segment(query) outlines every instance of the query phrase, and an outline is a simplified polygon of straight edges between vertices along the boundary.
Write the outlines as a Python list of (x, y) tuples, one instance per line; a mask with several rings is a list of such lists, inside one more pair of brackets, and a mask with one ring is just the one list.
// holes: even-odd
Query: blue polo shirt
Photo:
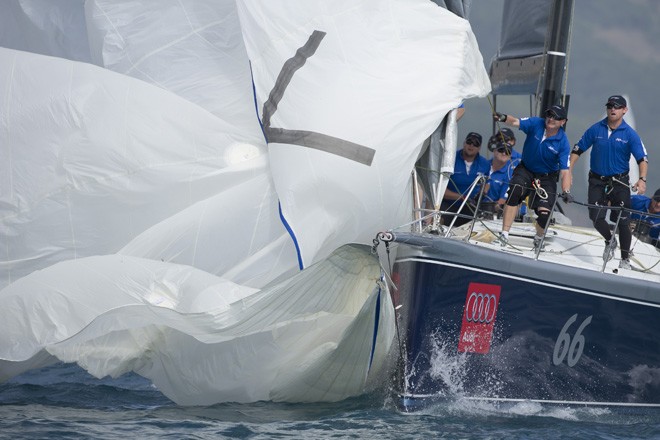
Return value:
[[(450, 190), (465, 195), (470, 186), (476, 178), (478, 174), (488, 176), (490, 169), (490, 162), (485, 158), (477, 154), (472, 164), (468, 173), (466, 168), (466, 164), (462, 157), (462, 149), (456, 152), (456, 156), (454, 170), (454, 174), (452, 175), (447, 187)], [(472, 194), (473, 197), (477, 196), (479, 192), (479, 187), (476, 187)]]
[[(660, 232), (660, 218), (654, 217), (650, 217), (645, 215), (641, 215), (637, 213), (631, 213), (631, 219), (643, 221), (652, 225), (651, 229), (648, 235), (652, 238), (657, 240), (659, 236)], [(639, 211), (648, 212), (651, 202), (651, 198), (641, 195), (631, 195), (631, 209)]]
[[(509, 183), (515, 164), (512, 164), (512, 160), (509, 160), (502, 168), (496, 171), (491, 171), (488, 180), (489, 186), (489, 190), (486, 196), (486, 200), (491, 201), (496, 201), (500, 199), (506, 199)], [(492, 159), (490, 165), (492, 170)]]
[(522, 158), (526, 168), (534, 173), (551, 173), (556, 171), (569, 169), (570, 144), (564, 130), (560, 128), (557, 134), (542, 140), (545, 130), (545, 119), (538, 117), (520, 118), (520, 130), (527, 134), (523, 147)]
[(592, 147), (590, 162), (591, 171), (602, 176), (610, 176), (624, 173), (629, 171), (629, 160), (631, 153), (638, 162), (642, 160), (647, 156), (647, 152), (638, 134), (623, 120), (619, 127), (608, 135), (609, 128), (607, 124), (607, 118), (596, 123), (586, 130), (576, 146), (582, 153)]

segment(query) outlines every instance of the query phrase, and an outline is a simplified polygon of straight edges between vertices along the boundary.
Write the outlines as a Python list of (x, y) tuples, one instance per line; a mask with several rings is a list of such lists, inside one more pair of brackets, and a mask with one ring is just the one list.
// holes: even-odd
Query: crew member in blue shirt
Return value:
[[(623, 118), (627, 111), (627, 102), (622, 95), (612, 95), (606, 101), (607, 117), (588, 128), (572, 151), (570, 162), (571, 170), (581, 154), (592, 147), (588, 184), (588, 201), (590, 205), (598, 205), (605, 208), (589, 208), (589, 214), (594, 226), (604, 238), (606, 246), (603, 255), (604, 260), (609, 262), (613, 257), (617, 244), (606, 218), (608, 204), (630, 208), (631, 202), (629, 175), (629, 160), (631, 153), (639, 165), (639, 179), (635, 184), (638, 193), (643, 195), (646, 190), (646, 179), (648, 167), (646, 150), (638, 134), (627, 124)], [(629, 225), (629, 214), (622, 210), (619, 222), (618, 232), (621, 248), (620, 268), (630, 269), (629, 252), (632, 236)], [(615, 223), (620, 211), (611, 211), (610, 220)]]
[(503, 142), (495, 145), (493, 152), (493, 157), (490, 162), (490, 173), (488, 178), (485, 199), (489, 202), (495, 202), (495, 213), (501, 213), (506, 203), (507, 193), (511, 176), (512, 177), (513, 171), (517, 162), (512, 157), (512, 150), (510, 146)]
[(631, 219), (640, 221), (649, 225), (650, 227), (648, 234), (653, 245), (658, 246), (658, 242), (660, 231), (660, 189), (657, 189), (652, 199), (643, 195), (631, 195), (631, 209), (654, 215), (652, 216), (636, 213), (631, 213)]
[[(466, 137), (462, 149), (456, 153), (454, 172), (449, 182), (442, 201), (441, 210), (452, 212), (458, 212), (462, 203), (468, 196), (468, 189), (478, 176), (487, 176), (490, 169), (490, 164), (488, 160), (479, 154), (480, 149), (482, 142), (482, 137), (479, 133), (471, 132)], [(469, 197), (472, 201), (476, 201), (481, 187), (476, 187)], [(464, 218), (458, 217), (453, 225), (459, 226), (470, 221), (469, 218)], [(464, 208), (460, 213), (472, 216), (472, 212)], [(443, 224), (449, 224), (452, 218), (443, 218)], [(465, 207), (469, 206), (466, 202)]]
[(516, 160), (520, 159), (522, 156), (515, 148), (516, 140), (515, 136), (512, 130), (507, 127), (501, 127), (499, 131), (495, 133), (489, 138), (488, 147), (491, 152), (494, 152), (497, 147), (503, 142), (506, 143), (511, 151), (511, 159)]
[(545, 228), (550, 219), (557, 194), (557, 182), (561, 176), (562, 196), (565, 201), (570, 201), (571, 176), (569, 169), (570, 144), (563, 128), (567, 120), (567, 111), (562, 105), (553, 105), (544, 112), (544, 118), (539, 117), (519, 118), (496, 112), (493, 116), (495, 120), (517, 127), (526, 134), (522, 152), (522, 160), (515, 169), (509, 184), (509, 193), (503, 214), (502, 231), (499, 239), (502, 246), (506, 245), (510, 229), (515, 218), (519, 206), (523, 199), (533, 192), (530, 206), (537, 213), (536, 232), (534, 239), (534, 248), (541, 246)]

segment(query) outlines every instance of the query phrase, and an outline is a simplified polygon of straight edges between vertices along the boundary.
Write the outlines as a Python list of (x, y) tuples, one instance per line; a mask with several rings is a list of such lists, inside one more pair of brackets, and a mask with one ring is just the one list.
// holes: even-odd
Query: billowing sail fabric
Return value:
[[(275, 286), (259, 291), (239, 286), (191, 267), (117, 255), (84, 258), (60, 263), (20, 280), (3, 290), (0, 317), (4, 333), (0, 341), (0, 380), (29, 368), (46, 365), (56, 358), (68, 362), (76, 362), (98, 377), (114, 376), (134, 371), (150, 379), (166, 395), (181, 405), (206, 405), (224, 401), (249, 402), (263, 400), (290, 401), (337, 401), (354, 395), (365, 387), (368, 377), (372, 382), (379, 377), (393, 334), (391, 325), (393, 309), (387, 289), (380, 282), (380, 266), (368, 247), (344, 246), (324, 261)], [(90, 301), (90, 291), (113, 293), (99, 296)], [(25, 310), (33, 311), (32, 319), (26, 319)], [(81, 274), (74, 279), (70, 276), (72, 272)]]
[(422, 142), (452, 107), (469, 97), (487, 93), (488, 84), (480, 54), (467, 23), (426, 0), (379, 2), (172, 0), (141, 2), (122, 0), (25, 1), (0, 3), (0, 62), (0, 301), (7, 305), (0, 318), (0, 380), (53, 361), (75, 362), (97, 377), (134, 371), (149, 378), (172, 400), (187, 405), (256, 400), (307, 401), (337, 400), (363, 392), (381, 371), (394, 337), (392, 307), (376, 258), (364, 246), (346, 246), (353, 242), (370, 244), (376, 231), (400, 225), (409, 215), (409, 175)]
[[(0, 163), (0, 248), (0, 288), (32, 271), (66, 259), (117, 252), (191, 265), (257, 288), (296, 265), (295, 249), (279, 219), (276, 195), (270, 177), (263, 136), (254, 112), (249, 66), (233, 1), (162, 2), (158, 13), (139, 2), (54, 2), (44, 11), (38, 7), (42, 2), (24, 2), (25, 15), (38, 22), (49, 21), (43, 14), (60, 5), (54, 17), (87, 15), (87, 24), (73, 19), (72, 32), (96, 41), (88, 58), (98, 60), (105, 68), (22, 52), (2, 50), (0, 68), (1, 111), (2, 115)], [(61, 29), (26, 27), (26, 40), (63, 41)], [(55, 47), (52, 54), (66, 53), (65, 48)], [(218, 251), (220, 243), (232, 252)], [(14, 1), (2, 4), (15, 10)], [(184, 26), (178, 18), (189, 17)]]
[[(278, 229), (277, 200), (269, 176), (265, 147), (258, 142), (248, 143), (244, 131), (185, 99), (144, 82), (91, 65), (0, 48), (0, 90), (5, 99), (0, 102), (5, 120), (0, 165), (2, 232), (2, 286), (58, 261), (98, 254), (114, 253), (123, 248), (124, 253), (194, 265), (215, 274), (222, 274), (233, 269), (241, 261), (279, 242), (278, 255), (286, 249), (284, 227)], [(218, 253), (218, 242), (231, 247), (235, 251), (225, 256)], [(251, 235), (251, 242), (239, 238)], [(270, 270), (265, 261), (262, 270)]]
[[(284, 218), (297, 245), (302, 267), (326, 256), (334, 248), (346, 242), (369, 243), (374, 231), (405, 223), (410, 215), (409, 175), (424, 140), (438, 125), (446, 113), (467, 98), (488, 93), (489, 85), (475, 39), (468, 22), (430, 2), (387, 1), (335, 1), (330, 8), (325, 2), (291, 1), (260, 2), (250, 0), (239, 3), (239, 12), (254, 80), (257, 106), (268, 142), (270, 165)], [(283, 11), (291, 19), (280, 22), (270, 18)]]

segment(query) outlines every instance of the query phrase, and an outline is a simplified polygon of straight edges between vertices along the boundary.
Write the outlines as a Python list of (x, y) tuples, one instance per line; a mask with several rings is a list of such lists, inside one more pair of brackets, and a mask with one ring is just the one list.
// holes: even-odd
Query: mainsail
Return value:
[(493, 95), (535, 95), (535, 100), (531, 114), (540, 114), (551, 105), (561, 103), (568, 107), (567, 96), (565, 96), (565, 70), (568, 64), (567, 57), (570, 40), (573, 11), (573, 0), (554, 0), (550, 2), (543, 0), (506, 0), (504, 6), (499, 47), (497, 53), (491, 62), (490, 73)]
[(490, 87), (470, 24), (427, 0), (378, 2), (167, 0), (156, 4), (109, 0), (48, 2), (6, 2), (0, 5), (0, 26), (11, 31), (0, 35), (0, 270), (0, 298), (6, 306), (0, 321), (0, 380), (57, 360), (77, 363), (98, 377), (134, 371), (152, 380), (168, 397), (181, 404), (265, 400), (308, 401), (337, 400), (361, 393), (381, 370), (393, 340), (392, 306), (375, 257), (367, 249), (375, 232), (409, 220), (410, 172), (423, 143), (449, 110), (467, 98), (486, 95)]

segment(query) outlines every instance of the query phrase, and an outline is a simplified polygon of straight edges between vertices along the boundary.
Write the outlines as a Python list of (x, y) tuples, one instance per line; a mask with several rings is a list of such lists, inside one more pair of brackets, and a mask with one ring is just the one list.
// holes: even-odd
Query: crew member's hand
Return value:
[(574, 198), (572, 194), (568, 191), (566, 191), (561, 194), (561, 196), (562, 200), (567, 204), (572, 203), (574, 202)]
[(646, 182), (640, 178), (635, 186), (635, 188), (638, 194), (643, 195), (646, 191)]
[(495, 112), (493, 116), (493, 119), (496, 121), (501, 122), (505, 122), (507, 118), (507, 115), (502, 113), (496, 112)]

